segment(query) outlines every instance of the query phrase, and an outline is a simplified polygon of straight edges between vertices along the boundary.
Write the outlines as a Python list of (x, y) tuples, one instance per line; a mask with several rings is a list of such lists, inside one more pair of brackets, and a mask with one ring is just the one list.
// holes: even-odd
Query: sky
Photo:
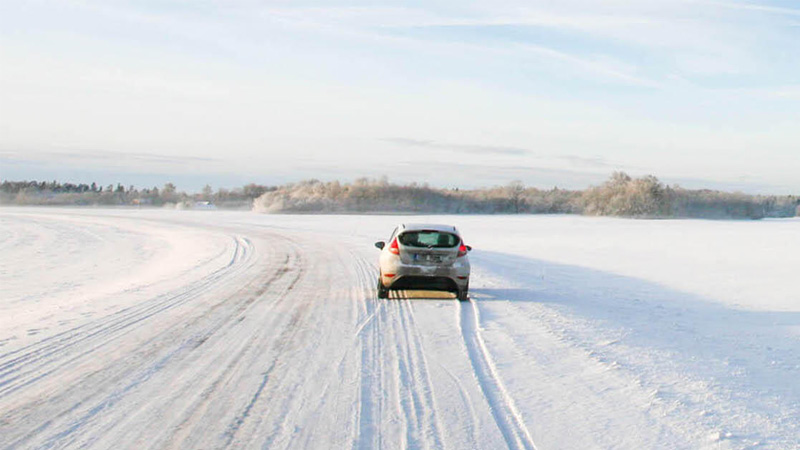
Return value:
[(345, 181), (366, 177), (462, 188), (502, 185), (517, 180), (534, 187), (582, 188), (601, 183), (617, 169), (635, 176), (651, 174), (669, 184), (770, 194), (800, 194), (800, 5), (797, 1), (609, 0), (339, 2), (228, 0), (137, 1), (39, 0), (0, 0), (0, 178), (8, 180), (40, 179), (158, 187), (169, 181), (190, 192), (204, 186), (233, 187), (249, 183), (278, 184), (312, 178)]

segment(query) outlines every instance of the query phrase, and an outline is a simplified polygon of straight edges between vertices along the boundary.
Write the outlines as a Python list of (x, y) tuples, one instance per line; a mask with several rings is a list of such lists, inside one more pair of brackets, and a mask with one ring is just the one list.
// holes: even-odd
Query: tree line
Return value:
[(230, 189), (219, 188), (215, 191), (208, 185), (203, 188), (201, 192), (191, 194), (181, 191), (172, 183), (166, 183), (162, 187), (142, 188), (131, 186), (126, 187), (121, 184), (101, 186), (96, 183), (86, 184), (62, 183), (55, 181), (49, 182), (27, 181), (3, 181), (0, 185), (0, 204), (11, 205), (87, 206), (91, 205), (104, 206), (141, 206), (191, 208), (200, 205), (213, 205), (218, 207), (248, 209), (252, 206), (253, 201), (267, 191), (277, 189), (273, 186), (265, 186), (251, 183), (240, 188)]
[(424, 184), (393, 184), (384, 179), (359, 179), (352, 183), (328, 182), (310, 180), (285, 185), (265, 193), (254, 201), (254, 210), (269, 213), (323, 213), (376, 212), (475, 214), (575, 214), (645, 218), (759, 219), (769, 217), (792, 217), (800, 214), (800, 196), (767, 196), (709, 190), (690, 190), (675, 186), (666, 186), (653, 176), (633, 178), (622, 172), (615, 172), (604, 184), (583, 190), (540, 189), (515, 181), (503, 186), (471, 190), (434, 188)]
[(190, 208), (197, 207), (240, 208), (269, 213), (435, 213), (458, 214), (575, 214), (645, 218), (759, 219), (769, 217), (792, 217), (800, 214), (800, 196), (753, 195), (704, 189), (692, 190), (666, 185), (653, 176), (634, 178), (622, 172), (616, 172), (604, 183), (584, 190), (544, 189), (529, 187), (516, 180), (506, 185), (479, 189), (435, 188), (425, 184), (394, 184), (385, 178), (377, 179), (361, 178), (351, 182), (309, 180), (277, 186), (250, 184), (234, 189), (213, 189), (207, 185), (199, 193), (189, 194), (178, 191), (174, 184), (168, 183), (161, 187), (138, 189), (133, 186), (84, 184), (26, 181), (19, 182), (7, 181), (0, 182), (0, 204), (33, 205), (116, 205)]
[(254, 210), (259, 212), (336, 213), (361, 212), (388, 213), (396, 212), (405, 213), (493, 214), (518, 213), (578, 213), (574, 206), (576, 197), (580, 192), (561, 189), (542, 190), (524, 187), (519, 181), (505, 186), (469, 190), (455, 188), (451, 189), (435, 188), (425, 184), (412, 183), (403, 185), (391, 183), (385, 178), (377, 179), (360, 178), (351, 183), (342, 183), (338, 181), (324, 182), (317, 180), (308, 180), (281, 186), (260, 196), (254, 203)]

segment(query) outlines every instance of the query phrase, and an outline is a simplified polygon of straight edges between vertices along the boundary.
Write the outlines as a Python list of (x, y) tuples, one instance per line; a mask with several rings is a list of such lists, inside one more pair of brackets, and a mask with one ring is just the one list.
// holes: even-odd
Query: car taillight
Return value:
[(457, 257), (461, 257), (466, 256), (468, 251), (467, 248), (463, 242), (462, 242), (459, 248)]
[(399, 250), (397, 238), (395, 238), (391, 243), (389, 247), (389, 252), (394, 254), (399, 255)]

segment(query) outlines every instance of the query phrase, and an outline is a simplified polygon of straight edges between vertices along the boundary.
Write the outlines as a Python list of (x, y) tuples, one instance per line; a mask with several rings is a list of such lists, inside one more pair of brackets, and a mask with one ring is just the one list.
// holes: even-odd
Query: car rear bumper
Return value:
[(399, 261), (389, 267), (382, 267), (382, 282), (385, 287), (393, 289), (424, 289), (447, 290), (452, 291), (465, 288), (469, 282), (470, 268), (468, 264), (460, 264), (447, 267), (435, 266), (413, 265), (404, 264)]
[(463, 280), (463, 283), (457, 283), (458, 279), (452, 279), (448, 277), (440, 277), (418, 276), (409, 275), (401, 277), (395, 280), (389, 288), (397, 290), (406, 289), (411, 289), (434, 290), (455, 292), (460, 289), (464, 288), (467, 280)]

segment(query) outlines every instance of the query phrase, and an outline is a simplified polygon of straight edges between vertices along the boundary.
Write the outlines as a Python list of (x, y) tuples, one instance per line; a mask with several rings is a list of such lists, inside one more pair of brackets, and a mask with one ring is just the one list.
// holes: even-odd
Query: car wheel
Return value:
[(467, 301), (469, 300), (468, 293), (469, 288), (469, 284), (467, 284), (463, 289), (459, 289), (457, 293), (457, 296), (458, 300), (463, 301)]
[(387, 288), (383, 285), (380, 275), (378, 278), (377, 285), (377, 292), (378, 298), (383, 299), (385, 299), (389, 297), (389, 293)]

